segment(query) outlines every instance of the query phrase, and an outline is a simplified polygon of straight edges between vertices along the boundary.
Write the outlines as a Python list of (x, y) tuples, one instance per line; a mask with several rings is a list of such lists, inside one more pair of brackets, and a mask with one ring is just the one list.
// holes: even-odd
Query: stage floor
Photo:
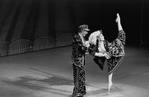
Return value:
[[(27, 53), (23, 54), (4, 57), (0, 57), (0, 97), (71, 97), (73, 86), (72, 66), (70, 61), (71, 53), (71, 46), (66, 46), (68, 47), (64, 47), (35, 52)], [(86, 66), (85, 68), (86, 72), (86, 76), (87, 94), (83, 97), (148, 97), (149, 93), (149, 82), (148, 84), (149, 78), (149, 48), (145, 47), (130, 46), (126, 46), (125, 51), (126, 49), (126, 55), (122, 63), (114, 73), (113, 78), (113, 85), (111, 89), (111, 94), (108, 94), (107, 89), (107, 71), (106, 64), (103, 71), (93, 62), (91, 54), (86, 56)]]

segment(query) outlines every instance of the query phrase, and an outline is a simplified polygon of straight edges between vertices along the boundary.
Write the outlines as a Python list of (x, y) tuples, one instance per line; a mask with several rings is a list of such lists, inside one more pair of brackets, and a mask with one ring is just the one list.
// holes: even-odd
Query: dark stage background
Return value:
[(96, 30), (102, 29), (105, 37), (107, 40), (111, 41), (116, 38), (118, 33), (117, 28), (115, 21), (116, 17), (116, 13), (119, 13), (121, 17), (122, 25), (126, 33), (127, 37), (126, 41), (127, 45), (138, 45), (147, 44), (149, 41), (148, 34), (147, 36), (149, 21), (148, 17), (149, 5), (148, 7), (149, 1), (147, 0), (0, 0), (0, 56), (3, 56), (35, 51), (41, 50), (58, 47), (66, 46), (71, 44), (71, 39), (76, 32), (77, 34), (77, 27), (82, 24), (88, 24), (90, 29), (91, 29), (90, 33)]
[(127, 41), (126, 39), (127, 44), (139, 45), (141, 44), (148, 43), (149, 41), (147, 33), (148, 32), (149, 18), (148, 19), (149, 13), (148, 14), (149, 8), (149, 1), (147, 0), (73, 0), (77, 2), (75, 2), (75, 7), (77, 15), (77, 21), (78, 25), (83, 23), (87, 23), (93, 32), (94, 31), (98, 29), (103, 29), (104, 34), (107, 40), (112, 41), (117, 35), (117, 26), (115, 22), (116, 17), (116, 13), (119, 13), (121, 17), (122, 21), (122, 25), (127, 35)]

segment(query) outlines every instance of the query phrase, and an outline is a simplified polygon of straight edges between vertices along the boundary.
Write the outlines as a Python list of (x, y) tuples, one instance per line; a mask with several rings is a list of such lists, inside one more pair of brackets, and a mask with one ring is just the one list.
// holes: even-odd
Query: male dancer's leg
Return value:
[(78, 96), (83, 97), (84, 94), (85, 96), (86, 92), (85, 79), (85, 72), (84, 67), (79, 67), (73, 64), (73, 70), (74, 84), (73, 94), (72, 97), (80, 97)]

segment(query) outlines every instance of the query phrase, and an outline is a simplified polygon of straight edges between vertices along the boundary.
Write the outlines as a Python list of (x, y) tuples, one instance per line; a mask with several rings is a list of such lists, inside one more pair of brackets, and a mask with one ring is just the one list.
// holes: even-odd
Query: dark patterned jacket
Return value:
[(73, 64), (77, 66), (81, 67), (85, 65), (85, 54), (87, 50), (87, 47), (83, 46), (83, 44), (80, 36), (78, 34), (74, 36), (72, 40), (72, 53), (71, 57), (72, 63)]

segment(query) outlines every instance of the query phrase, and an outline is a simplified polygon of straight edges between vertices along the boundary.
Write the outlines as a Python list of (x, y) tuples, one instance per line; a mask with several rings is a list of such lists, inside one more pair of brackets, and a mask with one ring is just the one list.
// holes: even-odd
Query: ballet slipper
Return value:
[(112, 81), (111, 83), (109, 83), (108, 88), (108, 92), (110, 95), (110, 90), (112, 85), (113, 85)]

